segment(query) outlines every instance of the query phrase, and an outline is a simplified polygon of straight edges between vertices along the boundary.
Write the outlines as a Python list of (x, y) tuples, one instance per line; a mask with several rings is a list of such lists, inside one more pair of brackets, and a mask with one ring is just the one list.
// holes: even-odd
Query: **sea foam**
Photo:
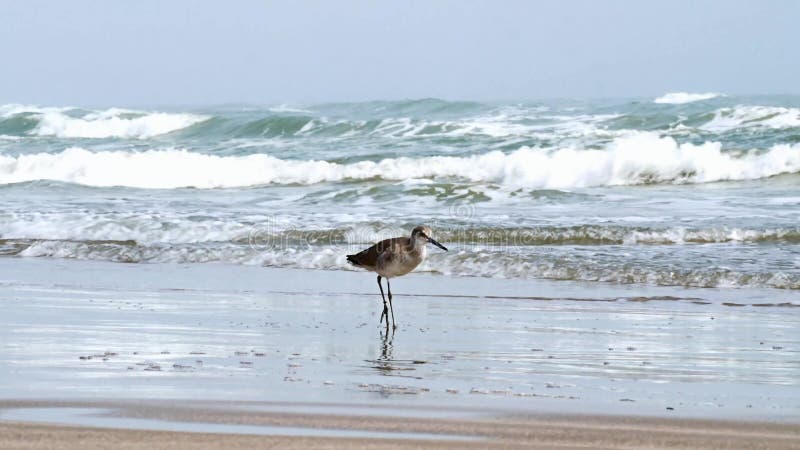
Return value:
[(710, 142), (699, 145), (677, 143), (674, 139), (650, 133), (640, 133), (613, 140), (606, 148), (588, 150), (576, 148), (543, 149), (524, 147), (509, 153), (495, 151), (467, 157), (439, 156), (413, 158), (405, 157), (343, 164), (318, 160), (288, 160), (262, 154), (243, 156), (217, 156), (176, 149), (153, 150), (141, 152), (119, 151), (93, 152), (76, 146), (54, 154), (43, 153), (14, 156), (0, 156), (0, 185), (43, 179), (93, 186), (123, 186), (141, 188), (212, 188), (243, 187), (273, 184), (310, 184), (348, 180), (382, 179), (400, 181), (414, 179), (456, 179), (474, 182), (494, 183), (514, 188), (538, 188), (557, 189), (599, 186), (671, 183), (675, 184), (757, 179), (787, 173), (800, 173), (800, 145), (778, 144), (767, 150), (736, 153), (723, 150), (720, 143)]

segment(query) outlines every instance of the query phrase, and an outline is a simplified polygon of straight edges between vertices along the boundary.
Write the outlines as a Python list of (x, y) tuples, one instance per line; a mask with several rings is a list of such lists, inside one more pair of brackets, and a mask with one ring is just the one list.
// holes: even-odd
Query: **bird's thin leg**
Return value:
[[(391, 311), (393, 329), (396, 329), (395, 319), (393, 310), (392, 301), (392, 295), (389, 280), (389, 278), (387, 278), (387, 286), (389, 302), (389, 306)], [(387, 318), (387, 327), (388, 325), (388, 316)]]
[[(379, 275), (378, 274), (377, 279), (383, 302), (384, 307), (383, 310), (379, 323), (383, 323), (384, 316), (386, 317), (387, 325), (387, 329), (388, 327), (388, 311), (387, 304), (382, 287), (381, 280), (381, 276)], [(387, 285), (388, 283), (388, 278), (387, 280)]]

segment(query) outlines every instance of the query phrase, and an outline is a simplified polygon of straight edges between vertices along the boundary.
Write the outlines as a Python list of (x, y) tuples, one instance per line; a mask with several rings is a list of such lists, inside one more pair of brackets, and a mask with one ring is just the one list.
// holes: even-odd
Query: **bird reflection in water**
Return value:
[(423, 378), (416, 374), (417, 366), (423, 364), (427, 364), (426, 360), (406, 359), (395, 359), (393, 355), (394, 346), (393, 341), (394, 334), (390, 329), (385, 332), (380, 332), (380, 356), (374, 360), (367, 360), (371, 368), (377, 370), (379, 374), (386, 376), (414, 378), (418, 380)]
[(380, 332), (380, 340), (381, 350), (380, 357), (374, 361), (375, 365), (374, 368), (384, 375), (393, 375), (393, 371), (401, 369), (398, 367), (393, 366), (393, 344), (394, 330), (385, 329), (387, 330)]

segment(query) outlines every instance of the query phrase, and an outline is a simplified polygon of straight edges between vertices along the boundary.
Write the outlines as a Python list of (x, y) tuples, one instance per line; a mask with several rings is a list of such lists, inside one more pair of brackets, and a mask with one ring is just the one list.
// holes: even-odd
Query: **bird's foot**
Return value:
[(388, 313), (388, 309), (385, 304), (384, 307), (379, 323), (383, 323), (384, 318), (386, 319), (387, 325), (388, 327), (388, 318), (389, 320)]

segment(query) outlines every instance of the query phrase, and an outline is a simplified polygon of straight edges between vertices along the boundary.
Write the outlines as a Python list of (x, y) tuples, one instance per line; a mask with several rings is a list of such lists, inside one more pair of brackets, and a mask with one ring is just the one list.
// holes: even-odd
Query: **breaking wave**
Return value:
[[(187, 138), (213, 145), (230, 140), (292, 140), (303, 146), (317, 141), (337, 145), (346, 140), (359, 143), (363, 140), (385, 139), (385, 144), (396, 145), (398, 140), (480, 146), (507, 150), (522, 145), (555, 145), (580, 142), (589, 147), (646, 130), (659, 130), (663, 133), (680, 135), (684, 130), (701, 130), (708, 133), (725, 133), (732, 130), (758, 128), (778, 130), (800, 127), (800, 108), (784, 106), (737, 105), (720, 107), (717, 103), (701, 106), (687, 115), (655, 106), (633, 109), (629, 104), (594, 110), (582, 106), (554, 108), (538, 105), (499, 105), (428, 100), (401, 102), (369, 102), (361, 104), (321, 105), (305, 108), (280, 105), (274, 107), (207, 111), (202, 113), (144, 111), (119, 108), (92, 110), (73, 107), (43, 107), (14, 104), (0, 105), (0, 133), (4, 138), (53, 137), (65, 139), (148, 139), (169, 134), (178, 139)], [(717, 93), (669, 93), (653, 101), (662, 104), (683, 104), (725, 96)]]
[(653, 103), (662, 104), (684, 104), (699, 101), (707, 100), (723, 96), (723, 94), (717, 93), (697, 93), (676, 92), (672, 93), (668, 93), (655, 99)]
[(208, 119), (206, 116), (182, 113), (147, 112), (117, 108), (97, 111), (89, 111), (73, 108), (40, 107), (20, 105), (3, 105), (0, 109), (0, 116), (9, 128), (16, 125), (16, 132), (21, 131), (34, 136), (52, 136), (62, 138), (148, 138), (169, 133), (183, 129)]
[(709, 142), (699, 145), (677, 143), (674, 139), (649, 133), (641, 133), (616, 139), (605, 148), (588, 150), (572, 148), (544, 149), (524, 147), (509, 153), (495, 151), (467, 157), (445, 156), (388, 158), (378, 161), (367, 160), (345, 164), (320, 160), (288, 160), (262, 154), (243, 156), (218, 156), (171, 149), (138, 152), (120, 151), (94, 152), (75, 147), (54, 154), (44, 153), (14, 156), (0, 156), (0, 185), (37, 180), (51, 180), (91, 186), (123, 186), (141, 188), (213, 188), (244, 187), (274, 184), (310, 184), (348, 180), (460, 179), (472, 182), (493, 183), (515, 188), (574, 188), (598, 186), (668, 183), (701, 183), (734, 180), (751, 180), (800, 171), (800, 148), (796, 145), (780, 144), (763, 151), (734, 152), (724, 151), (719, 143)]
[[(351, 138), (356, 136), (370, 138), (421, 138), (442, 137), (452, 139), (475, 137), (496, 138), (549, 136), (551, 131), (578, 136), (604, 131), (596, 126), (615, 115), (569, 115), (547, 114), (548, 108), (540, 106), (521, 108), (505, 106), (501, 107), (468, 102), (451, 102), (429, 99), (410, 101), (320, 105), (311, 109), (282, 105), (266, 108), (251, 108), (217, 111), (212, 114), (152, 112), (117, 108), (93, 110), (71, 107), (44, 107), (14, 104), (0, 105), (0, 134), (15, 136), (49, 136), (61, 138), (103, 138), (144, 139), (185, 130), (188, 136), (219, 139), (234, 138)], [(341, 116), (349, 111), (353, 116)]]
[[(72, 212), (32, 213), (8, 212), (0, 214), (0, 239), (7, 242), (49, 240), (53, 241), (102, 242), (106, 241), (129, 242), (140, 245), (228, 243), (263, 248), (309, 246), (359, 246), (406, 233), (406, 227), (393, 228), (379, 222), (362, 222), (358, 225), (349, 224), (353, 219), (349, 216), (337, 219), (325, 218), (318, 224), (304, 223), (304, 228), (296, 228), (292, 219), (286, 218), (280, 223), (275, 222), (274, 217), (265, 215), (250, 215), (234, 218), (217, 218), (183, 214), (98, 213)], [(680, 226), (652, 227), (586, 224), (566, 226), (487, 227), (483, 226), (458, 227), (444, 226), (436, 229), (436, 237), (441, 241), (476, 248), (505, 248), (535, 246), (673, 245), (735, 243), (777, 243), (800, 244), (800, 227), (753, 228), (725, 226), (698, 228)]]
[(800, 108), (794, 108), (770, 106), (758, 106), (741, 105), (733, 107), (719, 109), (715, 111), (712, 119), (700, 127), (703, 130), (715, 132), (724, 132), (741, 128), (757, 128), (780, 129), (800, 127)]

